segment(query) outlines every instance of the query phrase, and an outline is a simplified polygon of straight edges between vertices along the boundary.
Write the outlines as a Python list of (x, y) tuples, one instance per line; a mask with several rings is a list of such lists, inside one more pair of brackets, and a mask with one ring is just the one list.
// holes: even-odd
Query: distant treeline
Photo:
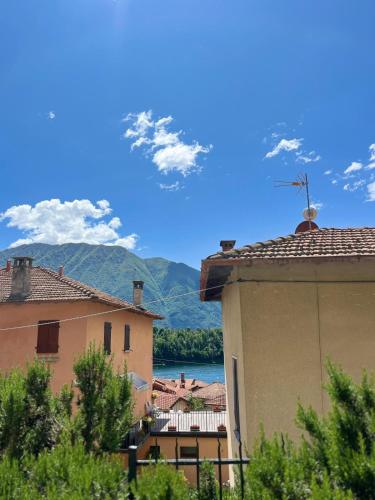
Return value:
[(223, 363), (223, 342), (221, 329), (180, 329), (160, 328), (154, 327), (154, 362), (156, 363), (161, 360), (193, 361), (198, 362)]

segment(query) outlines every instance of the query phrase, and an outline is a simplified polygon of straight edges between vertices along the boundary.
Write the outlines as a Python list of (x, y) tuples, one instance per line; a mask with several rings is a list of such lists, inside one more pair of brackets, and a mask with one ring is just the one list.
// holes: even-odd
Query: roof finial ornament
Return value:
[(304, 209), (303, 214), (305, 220), (298, 225), (295, 231), (297, 233), (313, 230), (319, 228), (317, 224), (313, 222), (317, 215), (317, 211), (315, 207), (311, 205), (310, 201), (309, 186), (309, 182), (307, 174), (298, 174), (296, 181), (277, 181), (276, 187), (286, 187), (293, 186), (299, 188), (299, 193), (303, 188), (306, 194), (307, 208)]

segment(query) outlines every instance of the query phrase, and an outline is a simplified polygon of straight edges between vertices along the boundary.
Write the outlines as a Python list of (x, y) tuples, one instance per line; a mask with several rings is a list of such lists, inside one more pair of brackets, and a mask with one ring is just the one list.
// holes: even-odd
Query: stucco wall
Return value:
[[(134, 412), (135, 416), (143, 416), (145, 412), (145, 403), (151, 401), (152, 381), (152, 349), (153, 344), (152, 319), (139, 314), (135, 314), (127, 311), (119, 311), (113, 313), (90, 317), (88, 320), (87, 332), (87, 347), (92, 341), (97, 345), (102, 345), (104, 337), (104, 322), (112, 322), (111, 349), (113, 358), (114, 366), (122, 369), (125, 361), (129, 372), (135, 372), (148, 382), (149, 386), (149, 390), (134, 391), (134, 397), (136, 401), (136, 406)], [(125, 324), (129, 324), (131, 329), (130, 352), (124, 352), (124, 330)], [(113, 309), (109, 306), (99, 304), (92, 304), (91, 309), (94, 313), (109, 311)]]
[[(31, 325), (37, 324), (41, 320), (59, 320), (88, 314), (88, 304), (81, 302), (61, 303), (48, 303), (0, 304), (0, 329), (12, 326)], [(53, 391), (58, 391), (63, 384), (72, 382), (73, 376), (73, 365), (78, 353), (84, 351), (86, 343), (87, 323), (86, 319), (78, 320), (60, 323), (59, 338), (59, 352), (47, 358), (53, 360), (50, 364), (53, 371), (51, 386)], [(36, 355), (37, 335), (38, 328), (35, 326), (25, 328), (0, 332), (0, 371), (6, 372), (15, 367), (23, 367), (34, 359)]]
[(259, 426), (262, 421), (268, 436), (275, 431), (287, 432), (294, 438), (301, 435), (294, 422), (298, 398), (306, 405), (311, 405), (320, 413), (328, 410), (328, 400), (321, 386), (326, 380), (324, 365), (327, 355), (358, 380), (363, 368), (375, 370), (375, 292), (375, 268), (364, 259), (351, 262), (286, 264), (272, 264), (237, 268), (232, 274), (231, 279), (256, 280), (226, 286), (223, 293), (224, 342), (230, 425), (233, 430), (232, 377), (231, 355), (237, 353), (239, 361), (239, 381), (242, 435), (249, 448), (259, 433)]
[[(59, 353), (48, 356), (39, 355), (50, 362), (53, 373), (51, 386), (53, 391), (59, 391), (64, 383), (70, 384), (74, 377), (73, 370), (73, 365), (79, 354), (85, 351), (91, 341), (95, 341), (97, 346), (102, 345), (103, 341), (104, 321), (112, 322), (112, 351), (114, 359), (114, 366), (121, 368), (126, 360), (129, 371), (134, 371), (149, 383), (149, 389), (145, 391), (134, 391), (134, 396), (136, 403), (135, 416), (144, 416), (145, 403), (151, 399), (152, 375), (152, 320), (144, 316), (123, 311), (65, 322), (60, 322), (59, 339)], [(38, 324), (39, 320), (59, 320), (112, 310), (113, 308), (99, 303), (77, 302), (44, 303), (0, 304), (0, 328), (14, 326)], [(37, 334), (37, 326), (0, 332), (0, 371), (6, 372), (15, 367), (23, 367), (36, 356)], [(131, 352), (124, 352), (124, 324), (129, 324), (131, 328)]]
[[(169, 436), (166, 432), (165, 434), (152, 437), (143, 445), (138, 457), (140, 459), (146, 459), (149, 455), (150, 446), (156, 445), (160, 446), (161, 455), (165, 458), (175, 459), (176, 437)], [(199, 449), (199, 454), (200, 458), (218, 458), (218, 442), (216, 437), (198, 437)], [(180, 469), (184, 471), (185, 476), (190, 483), (196, 485), (196, 470), (195, 466), (181, 466)], [(180, 446), (196, 446), (196, 437), (190, 437), (178, 436), (178, 448), (180, 454)], [(227, 458), (228, 456), (227, 438), (220, 438), (221, 450), (221, 454), (222, 458)], [(229, 479), (229, 466), (222, 466), (222, 481), (225, 482)], [(216, 474), (216, 478), (218, 478), (218, 473), (217, 466), (215, 466)]]

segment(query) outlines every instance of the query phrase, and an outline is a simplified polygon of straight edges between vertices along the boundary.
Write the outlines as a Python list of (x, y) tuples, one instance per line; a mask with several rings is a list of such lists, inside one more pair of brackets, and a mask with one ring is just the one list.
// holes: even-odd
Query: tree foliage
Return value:
[(135, 500), (189, 500), (191, 497), (191, 492), (189, 489), (188, 484), (182, 472), (178, 471), (162, 462), (155, 465), (149, 465), (143, 470), (137, 481), (132, 483), (131, 487)]
[(219, 329), (180, 329), (158, 328), (154, 327), (154, 361), (163, 360), (192, 361), (214, 363), (223, 363), (223, 342), (222, 331)]
[(373, 380), (364, 374), (361, 383), (357, 384), (340, 369), (328, 362), (327, 367), (329, 378), (327, 390), (331, 400), (331, 409), (326, 417), (321, 417), (311, 408), (304, 408), (299, 404), (297, 414), (297, 423), (304, 433), (300, 443), (296, 444), (282, 434), (277, 435), (267, 440), (263, 432), (255, 448), (246, 472), (246, 497), (250, 499), (286, 499), (297, 500), (310, 498), (317, 499), (375, 499), (375, 388)]
[(92, 344), (86, 353), (82, 355), (74, 365), (74, 371), (76, 375), (76, 385), (80, 391), (79, 400), (79, 410), (76, 421), (85, 444), (86, 450), (116, 451), (120, 446), (132, 422), (133, 403), (131, 393), (131, 382), (127, 374), (126, 365), (122, 372), (114, 373), (112, 361), (101, 349), (97, 349)]

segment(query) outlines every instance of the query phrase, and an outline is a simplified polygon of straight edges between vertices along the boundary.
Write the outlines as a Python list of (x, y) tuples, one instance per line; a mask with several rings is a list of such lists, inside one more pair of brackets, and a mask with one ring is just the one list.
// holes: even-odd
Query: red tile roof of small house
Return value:
[[(239, 248), (226, 251), (221, 251), (208, 257), (202, 261), (201, 276), (201, 300), (215, 300), (220, 299), (221, 291), (231, 270), (234, 265), (248, 264), (255, 261), (271, 262), (313, 260), (344, 260), (365, 257), (375, 258), (375, 227), (366, 227), (362, 228), (324, 228), (303, 232), (243, 246)], [(215, 278), (211, 280), (209, 274), (214, 267), (217, 271)], [(205, 288), (216, 287), (210, 291)]]
[(207, 385), (207, 386), (200, 389), (194, 392), (194, 397), (197, 397), (203, 399), (213, 399), (216, 397), (223, 395), (225, 396), (226, 392), (226, 389), (225, 384), (218, 382), (214, 382), (212, 383)]
[[(102, 303), (117, 308), (126, 308), (131, 312), (144, 315), (154, 319), (163, 319), (162, 316), (130, 303), (122, 299), (113, 296), (66, 276), (42, 267), (32, 267), (30, 271), (31, 273), (31, 294), (21, 302), (57, 302), (80, 301), (82, 300)], [(8, 271), (4, 268), (0, 270), (0, 304), (12, 302), (10, 297), (12, 270)]]
[(170, 409), (175, 405), (177, 401), (182, 400), (186, 402), (187, 402), (187, 400), (184, 396), (180, 395), (172, 394), (161, 392), (160, 392), (154, 401), (154, 405), (158, 408), (162, 410), (166, 410)]

